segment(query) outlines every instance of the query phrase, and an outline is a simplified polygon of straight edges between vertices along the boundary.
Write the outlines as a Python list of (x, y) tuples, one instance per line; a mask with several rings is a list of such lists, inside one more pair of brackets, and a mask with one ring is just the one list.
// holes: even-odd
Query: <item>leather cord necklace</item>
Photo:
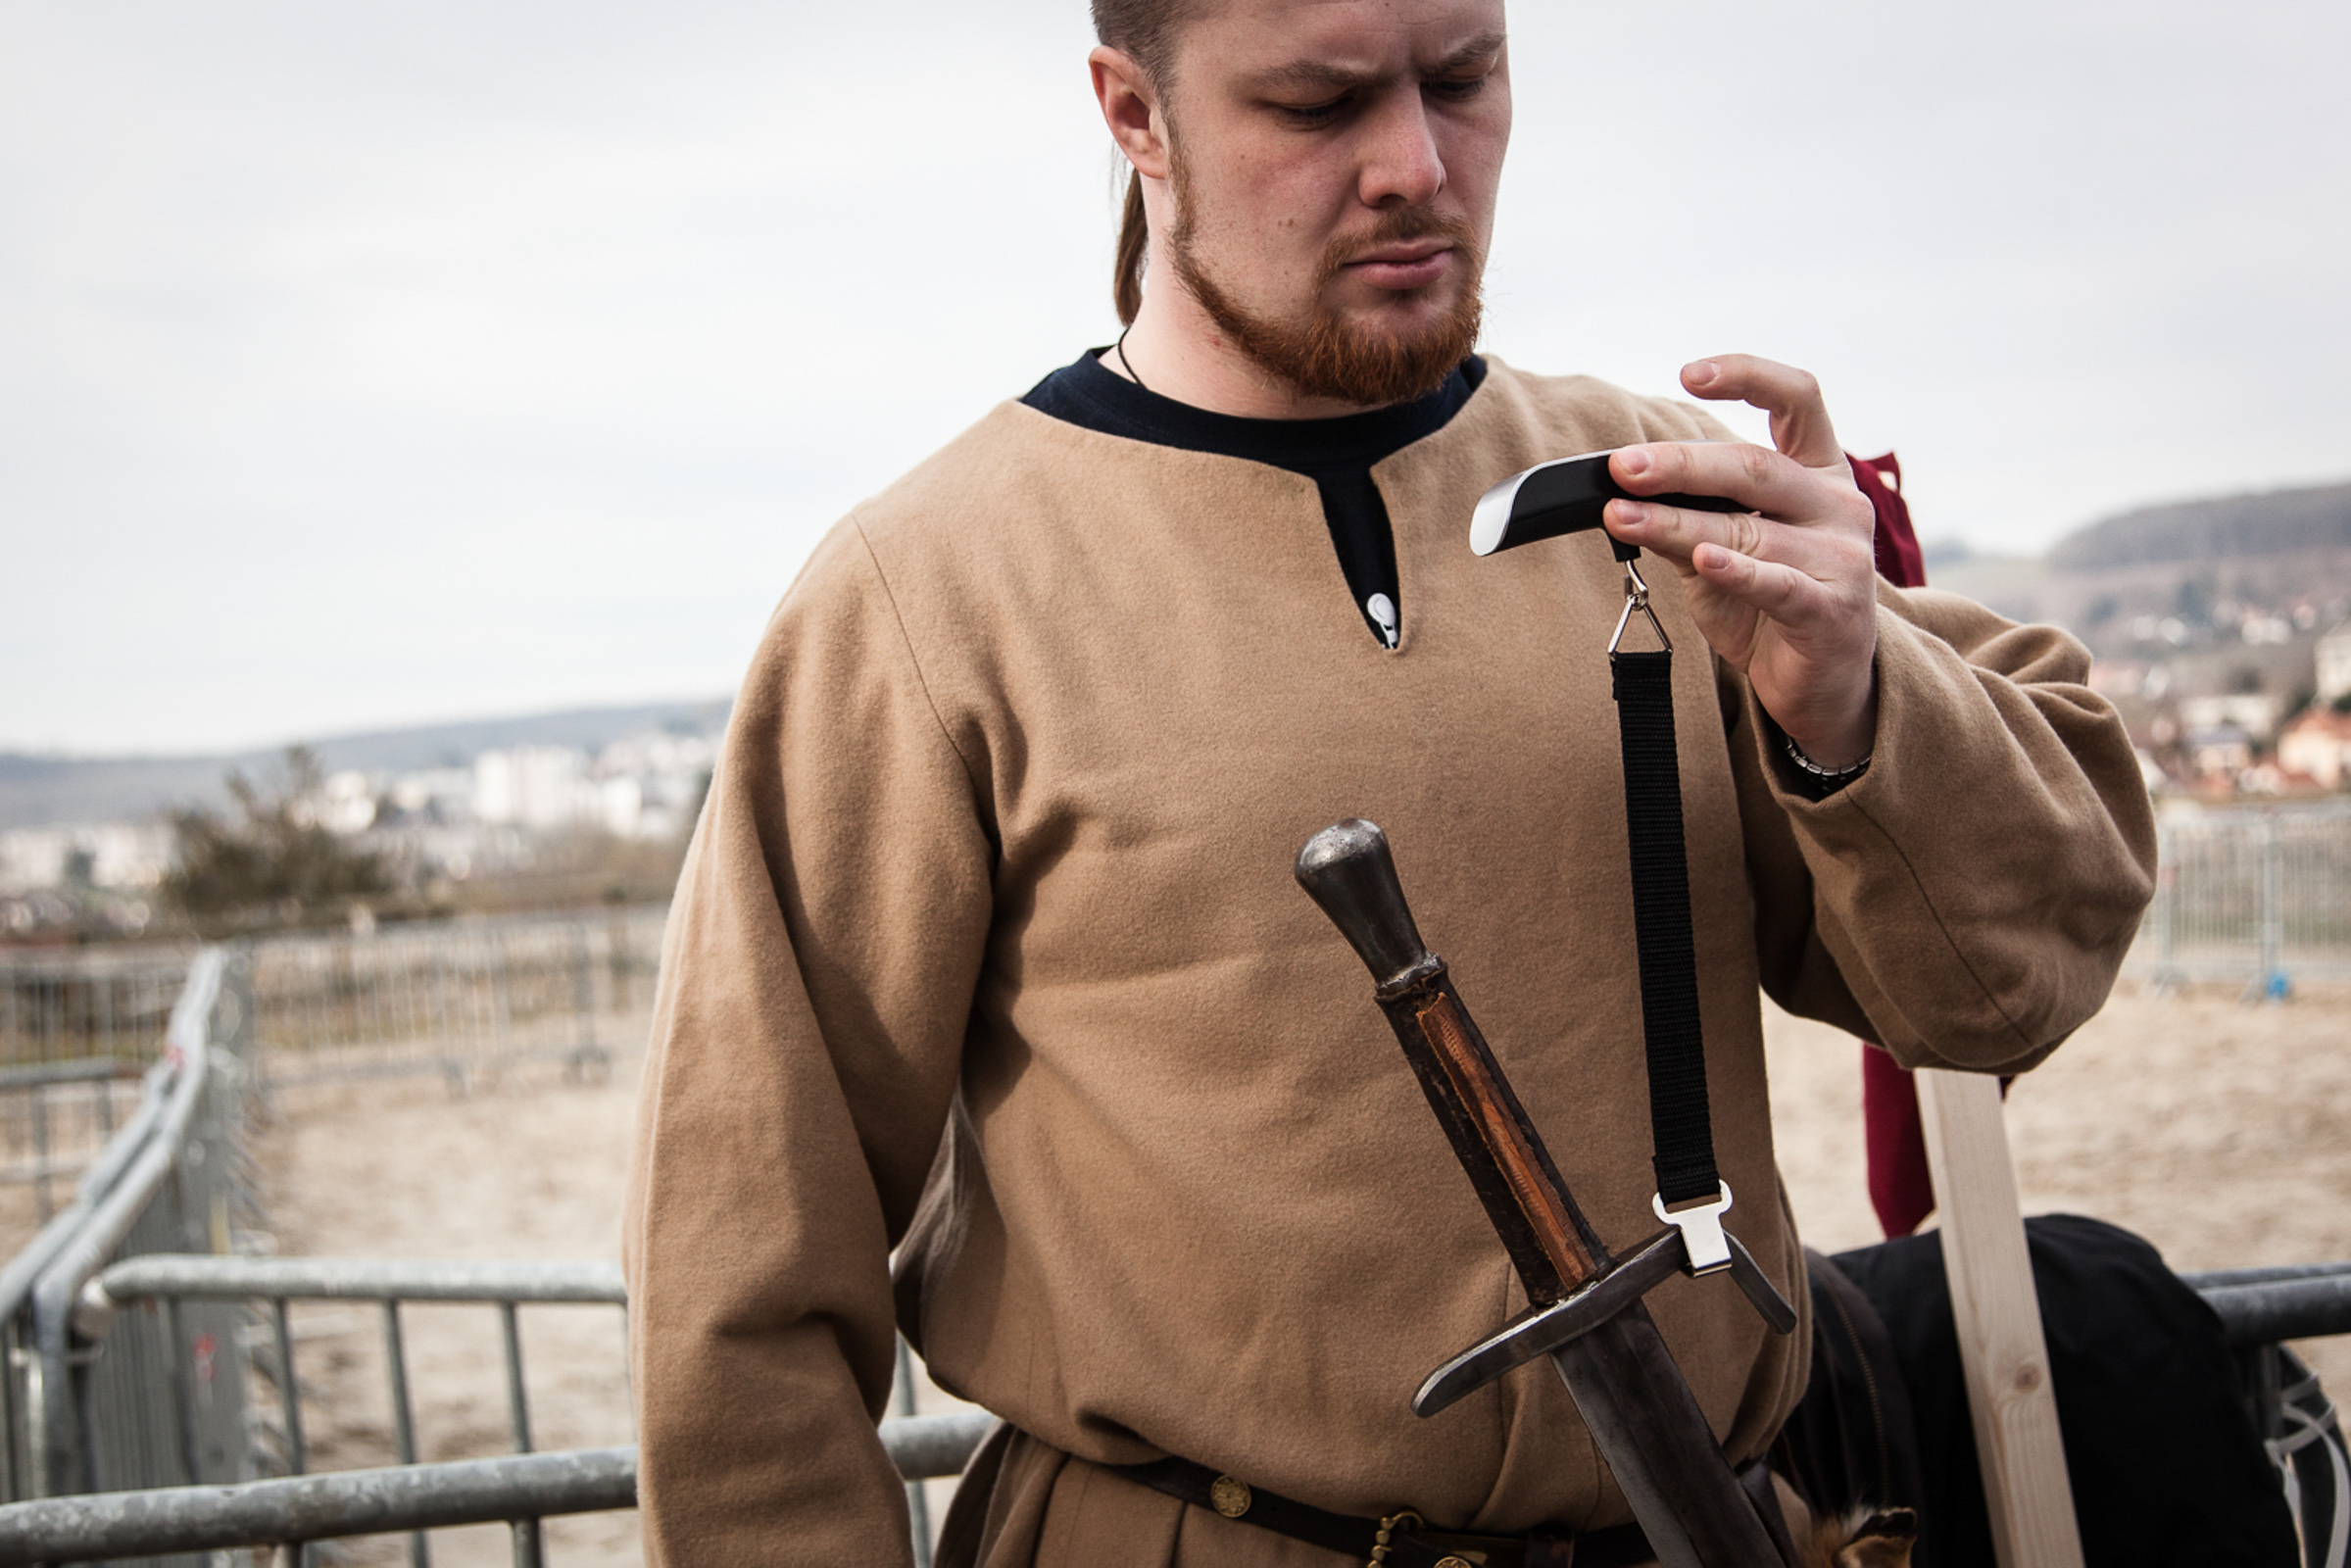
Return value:
[(1124, 351), (1124, 343), (1134, 324), (1130, 322), (1121, 332), (1113, 347), (1127, 375), (1139, 389), (1146, 391), (1150, 390), (1143, 381)]

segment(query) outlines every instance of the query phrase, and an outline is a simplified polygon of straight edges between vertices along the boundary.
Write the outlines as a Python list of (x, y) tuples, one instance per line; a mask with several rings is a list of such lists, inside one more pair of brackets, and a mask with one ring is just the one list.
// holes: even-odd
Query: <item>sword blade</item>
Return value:
[(1664, 1568), (1784, 1568), (1785, 1560), (1751, 1502), (1713, 1444), (1709, 1426), (1644, 1306), (1637, 1302), (1585, 1335), (1551, 1352), (1552, 1362)]

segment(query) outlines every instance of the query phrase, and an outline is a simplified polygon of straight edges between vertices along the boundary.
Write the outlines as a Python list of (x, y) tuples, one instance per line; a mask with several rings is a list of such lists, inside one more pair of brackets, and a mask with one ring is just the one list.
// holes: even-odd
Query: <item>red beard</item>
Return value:
[[(1253, 314), (1231, 297), (1206, 273), (1196, 249), (1198, 205), (1181, 155), (1173, 155), (1169, 172), (1178, 214), (1168, 235), (1168, 258), (1177, 278), (1238, 349), (1261, 368), (1304, 394), (1371, 407), (1407, 401), (1435, 390), (1473, 350), (1482, 323), (1482, 258), (1475, 233), (1465, 221), (1417, 209), (1387, 210), (1371, 233), (1331, 242), (1318, 267), (1313, 306), (1302, 319), (1275, 319)], [(1332, 284), (1347, 264), (1375, 248), (1431, 236), (1450, 239), (1466, 270), (1450, 308), (1438, 318), (1404, 334), (1354, 322), (1328, 304)]]

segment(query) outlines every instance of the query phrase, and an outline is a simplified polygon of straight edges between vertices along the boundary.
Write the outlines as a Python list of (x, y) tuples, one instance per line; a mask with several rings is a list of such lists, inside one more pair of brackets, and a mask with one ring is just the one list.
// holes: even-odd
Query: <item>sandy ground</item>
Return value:
[[(2105, 1011), (2048, 1064), (2016, 1085), (2009, 1117), (2027, 1209), (2095, 1213), (2149, 1237), (2180, 1269), (2351, 1257), (2351, 989), (2307, 992), (2288, 1004), (2247, 1008), (2225, 987), (2161, 996), (2128, 981)], [(634, 1063), (606, 1080), (578, 1084), (550, 1069), (515, 1070), (456, 1100), (436, 1078), (317, 1087), (287, 1094), (260, 1145), (277, 1250), (287, 1253), (425, 1257), (612, 1258)], [(1806, 1239), (1829, 1251), (1879, 1239), (1863, 1187), (1856, 1044), (1834, 1031), (1775, 1013), (1767, 1018), (1782, 1163)], [(631, 1442), (617, 1311), (602, 1307), (549, 1306), (524, 1310), (525, 1354), (538, 1447), (583, 1446)], [(495, 1316), (489, 1308), (414, 1307), (405, 1321), (423, 1458), (507, 1452), (507, 1415)], [(295, 1316), (315, 1468), (388, 1463), (392, 1450), (378, 1314), (368, 1309), (319, 1305)], [(633, 1514), (550, 1522), (550, 1560), (565, 1568), (636, 1563)], [(434, 1560), (451, 1565), (509, 1561), (503, 1530), (440, 1532)], [(2351, 1341), (2305, 1348), (2337, 1389), (2351, 1389)], [(398, 1542), (366, 1542), (347, 1548), (349, 1562), (404, 1561)], [(922, 1407), (947, 1407), (931, 1390)]]
[[(285, 1090), (258, 1146), (275, 1250), (282, 1254), (452, 1259), (615, 1259), (623, 1156), (634, 1070), (579, 1082), (553, 1066), (532, 1066), (478, 1080), (459, 1099), (437, 1075)], [(429, 1461), (513, 1452), (499, 1316), (490, 1305), (404, 1306), (402, 1328), (420, 1459)], [(296, 1303), (292, 1316), (311, 1469), (358, 1468), (396, 1462), (382, 1315), (374, 1306)], [(526, 1305), (518, 1317), (534, 1446), (546, 1450), (632, 1443), (620, 1310), (608, 1305)], [(550, 1561), (567, 1567), (637, 1562), (634, 1513), (584, 1516), (547, 1523)], [(511, 1546), (503, 1526), (434, 1533), (434, 1562), (453, 1565), (511, 1563)], [(407, 1562), (403, 1542), (348, 1543), (343, 1561)]]

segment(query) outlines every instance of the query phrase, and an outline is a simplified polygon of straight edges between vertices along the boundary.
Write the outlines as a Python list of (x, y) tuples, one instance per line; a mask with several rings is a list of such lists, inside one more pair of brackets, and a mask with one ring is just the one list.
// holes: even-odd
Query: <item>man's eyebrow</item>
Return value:
[(1500, 53), (1506, 44), (1506, 34), (1499, 29), (1474, 38), (1442, 60), (1431, 74), (1445, 74), (1484, 61)]
[[(1260, 73), (1250, 79), (1251, 88), (1261, 91), (1283, 89), (1320, 91), (1334, 95), (1377, 83), (1385, 78), (1385, 73), (1356, 71), (1315, 59), (1298, 59)], [(1506, 44), (1506, 35), (1499, 30), (1477, 36), (1449, 53), (1425, 74), (1440, 75), (1451, 74), (1498, 54)]]

